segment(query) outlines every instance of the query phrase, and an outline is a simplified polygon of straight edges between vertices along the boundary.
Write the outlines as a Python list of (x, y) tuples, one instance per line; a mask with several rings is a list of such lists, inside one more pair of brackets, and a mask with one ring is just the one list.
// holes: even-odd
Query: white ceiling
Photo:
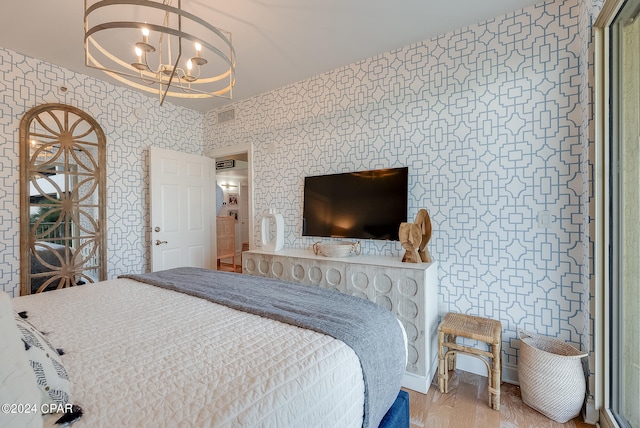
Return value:
[[(254, 0), (182, 0), (183, 8), (203, 17), (213, 25), (231, 32), (237, 57), (236, 82), (233, 92), (234, 101), (245, 99), (366, 58), (398, 48), (538, 3), (539, 0)], [(88, 75), (115, 82), (99, 71), (84, 66), (83, 37), (83, 0), (3, 0), (0, 12), (0, 46), (36, 58)], [(168, 101), (200, 111), (206, 111), (223, 106), (232, 101), (212, 98), (204, 100), (186, 100), (168, 99)]]

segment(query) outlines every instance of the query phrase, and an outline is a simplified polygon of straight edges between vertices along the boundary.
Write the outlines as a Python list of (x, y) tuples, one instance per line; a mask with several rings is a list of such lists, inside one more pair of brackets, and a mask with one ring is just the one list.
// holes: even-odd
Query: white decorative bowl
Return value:
[(360, 240), (356, 242), (347, 242), (329, 243), (325, 243), (317, 242), (313, 244), (313, 248), (314, 254), (323, 256), (328, 257), (346, 257), (352, 255), (352, 254), (359, 255), (361, 251), (361, 247)]

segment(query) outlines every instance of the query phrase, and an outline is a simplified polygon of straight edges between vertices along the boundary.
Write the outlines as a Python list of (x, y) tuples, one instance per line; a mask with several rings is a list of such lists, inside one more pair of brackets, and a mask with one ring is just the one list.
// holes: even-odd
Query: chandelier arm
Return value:
[[(166, 95), (179, 98), (209, 98), (214, 96), (222, 98), (231, 99), (228, 95), (232, 89), (232, 85), (228, 85), (228, 86), (219, 90), (208, 92), (202, 91), (198, 89), (192, 89), (188, 96), (181, 92), (170, 92)], [(156, 93), (157, 91), (147, 86), (142, 85), (126, 78), (125, 76), (130, 77), (137, 77), (135, 76), (130, 76), (103, 68), (101, 68), (105, 73), (114, 79), (134, 88), (150, 93)], [(153, 82), (158, 84), (162, 84), (162, 82)]]
[(142, 82), (148, 85), (151, 85), (159, 83), (162, 83), (157, 80), (158, 79), (149, 79), (144, 77), (144, 74), (143, 76), (141, 71), (140, 73), (140, 77), (139, 77)]
[[(178, 44), (179, 50), (175, 63), (172, 67), (171, 73), (166, 84), (163, 92), (163, 86), (161, 85), (159, 90), (160, 96), (160, 105), (162, 105), (169, 91), (172, 82), (177, 73), (179, 61), (182, 55), (182, 46), (181, 48), (182, 43), (181, 42)], [(159, 78), (162, 79), (161, 73)], [(180, 83), (180, 79), (178, 79), (179, 85)], [(179, 20), (179, 26), (181, 25)]]
[(154, 24), (142, 23), (134, 21), (117, 21), (106, 23), (98, 24), (89, 29), (85, 34), (85, 40), (90, 39), (95, 40), (92, 36), (97, 32), (111, 29), (134, 28), (146, 28), (160, 33), (169, 34), (180, 38), (189, 40), (193, 42), (198, 42), (214, 53), (230, 67), (235, 69), (235, 53), (230, 60), (221, 50), (209, 43), (187, 33), (175, 29)]
[[(235, 84), (235, 50), (231, 43), (231, 34), (215, 27), (192, 13), (182, 10), (180, 0), (177, 8), (166, 3), (159, 3), (148, 0), (101, 0), (91, 5), (85, 0), (85, 35), (84, 39), (86, 66), (99, 69), (119, 81), (141, 90), (158, 93), (158, 88), (154, 90), (136, 83), (130, 79), (142, 80), (143, 83), (160, 85), (159, 91), (162, 103), (166, 95), (184, 98), (203, 98), (215, 96), (231, 99), (232, 88)], [(170, 71), (168, 66), (163, 70), (161, 58), (156, 73), (150, 68), (146, 51), (144, 57), (144, 64), (137, 63), (133, 64), (124, 61), (101, 46), (94, 36), (101, 31), (124, 28), (131, 29), (144, 29), (157, 32), (164, 36), (175, 36), (178, 40), (179, 55)], [(99, 9), (112, 5), (121, 6), (139, 6), (143, 8), (154, 8), (165, 12), (165, 25), (161, 25), (131, 21), (101, 22), (89, 28), (89, 15)], [(190, 66), (188, 73), (178, 65), (181, 57), (183, 39), (199, 44), (228, 66), (227, 70), (215, 76), (201, 78), (201, 64), (196, 63), (197, 69), (196, 74), (192, 76)], [(226, 54), (207, 40), (182, 31), (182, 18), (200, 25), (217, 37), (219, 42), (226, 44), (230, 49)], [(226, 78), (230, 80), (223, 89), (192, 87), (192, 83), (199, 85), (219, 82)], [(90, 47), (96, 48), (105, 59), (122, 70), (102, 65), (90, 51)], [(169, 13), (175, 14), (179, 25), (177, 30), (167, 26)], [(172, 85), (188, 94), (170, 91)]]
[(228, 46), (235, 57), (235, 51), (228, 37), (222, 31), (201, 18), (187, 11), (169, 5), (152, 2), (148, 0), (101, 0), (86, 8), (85, 17), (86, 22), (90, 13), (97, 9), (113, 5), (135, 5), (144, 7), (155, 8), (181, 16), (183, 16), (190, 20), (198, 23), (209, 30), (217, 34)]
[(112, 70), (100, 63), (92, 54), (87, 51), (85, 65), (89, 67), (106, 70), (126, 76), (134, 78), (145, 79), (153, 79), (153, 83), (158, 83), (155, 79), (155, 74), (150, 69), (148, 72), (137, 69), (130, 64), (109, 53), (94, 39), (90, 38), (88, 41), (103, 55), (116, 64), (135, 73), (133, 74), (118, 70)]
[[(155, 74), (150, 69), (145, 76), (143, 70), (137, 70), (128, 63), (111, 54), (105, 49), (92, 37), (86, 41), (89, 42), (104, 55), (115, 63), (124, 68), (140, 74), (131, 74), (123, 71), (110, 69), (107, 67), (100, 64), (94, 56), (87, 52), (87, 59), (92, 61), (85, 61), (85, 65), (94, 68), (100, 69), (106, 72), (107, 71), (134, 78), (139, 78), (143, 79), (155, 76)], [(233, 75), (234, 71), (232, 68), (218, 75), (203, 79), (199, 79), (200, 82), (205, 83), (209, 83), (219, 81)], [(161, 83), (154, 79), (154, 83)], [(234, 79), (232, 83), (236, 83)]]

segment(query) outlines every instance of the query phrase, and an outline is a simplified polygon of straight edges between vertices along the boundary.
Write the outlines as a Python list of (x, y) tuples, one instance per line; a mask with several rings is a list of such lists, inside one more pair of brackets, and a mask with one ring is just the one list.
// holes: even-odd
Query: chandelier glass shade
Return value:
[(84, 31), (85, 65), (101, 70), (115, 79), (132, 87), (159, 95), (161, 106), (165, 97), (194, 98), (208, 98), (213, 97), (232, 98), (232, 89), (235, 83), (235, 52), (232, 45), (230, 33), (215, 27), (194, 14), (182, 9), (182, 0), (85, 0)]

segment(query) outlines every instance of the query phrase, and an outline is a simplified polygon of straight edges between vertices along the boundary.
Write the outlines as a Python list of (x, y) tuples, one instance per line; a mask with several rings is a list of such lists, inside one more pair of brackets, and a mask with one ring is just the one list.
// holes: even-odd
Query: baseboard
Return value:
[(402, 387), (421, 393), (426, 394), (430, 385), (430, 381), (428, 382), (426, 377), (415, 374), (409, 372), (405, 372), (402, 382)]
[[(463, 354), (458, 353), (456, 359), (456, 369), (487, 377), (487, 369), (485, 364), (477, 358)], [(512, 384), (519, 385), (519, 379), (516, 365), (503, 363), (502, 368), (502, 381)]]
[(588, 397), (583, 410), (583, 418), (585, 422), (594, 425), (598, 423), (600, 419), (600, 413), (598, 409), (596, 409), (595, 404), (593, 397)]
[[(434, 377), (437, 372), (437, 354), (429, 366), (429, 372), (426, 376), (422, 376), (406, 371), (402, 381), (402, 386), (409, 389), (425, 394), (428, 390), (433, 381)], [(487, 377), (487, 368), (479, 359), (459, 353), (457, 355), (456, 369)], [(518, 377), (517, 366), (510, 364), (503, 364), (502, 369), (502, 381), (512, 384), (519, 385)]]
[(410, 389), (421, 393), (426, 394), (434, 379), (434, 377), (437, 372), (438, 365), (437, 354), (436, 354), (431, 362), (427, 367), (429, 371), (426, 376), (419, 375), (409, 372), (405, 372), (402, 382), (402, 387)]

